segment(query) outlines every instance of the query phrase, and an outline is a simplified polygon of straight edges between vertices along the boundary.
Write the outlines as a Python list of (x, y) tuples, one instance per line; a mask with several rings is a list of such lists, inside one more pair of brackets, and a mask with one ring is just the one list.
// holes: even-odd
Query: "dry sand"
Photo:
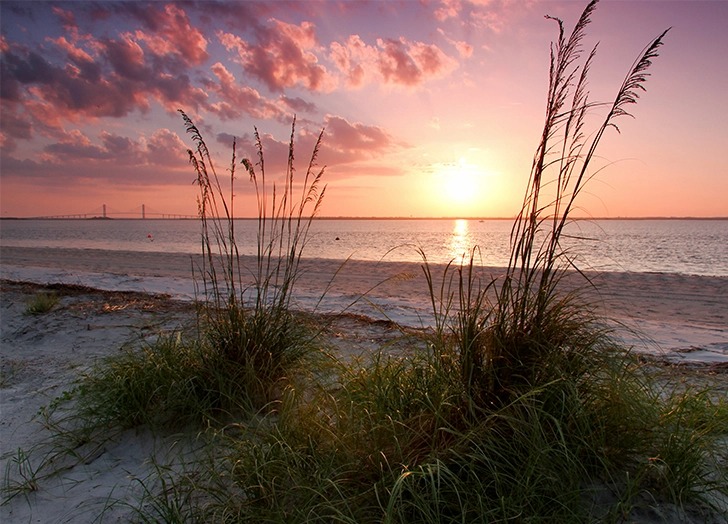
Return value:
[[(160, 333), (184, 330), (194, 327), (195, 313), (192, 303), (171, 300), (165, 297), (131, 292), (107, 292), (71, 286), (45, 286), (0, 281), (0, 343), (2, 348), (0, 364), (0, 470), (16, 483), (33, 476), (33, 471), (49, 450), (45, 444), (49, 434), (38, 412), (71, 387), (74, 380), (101, 358), (111, 355), (128, 346), (136, 346)], [(153, 473), (150, 457), (154, 456), (163, 463), (170, 460), (170, 453), (180, 453), (180, 445), (174, 437), (158, 440), (145, 431), (128, 431), (113, 442), (106, 443), (102, 449), (75, 450), (88, 456), (81, 463), (61, 470), (59, 475), (39, 480), (35, 490), (20, 493), (0, 507), (0, 523), (75, 523), (108, 522), (126, 522), (135, 515), (132, 508), (143, 491), (141, 482)], [(369, 322), (354, 316), (345, 316), (331, 324), (329, 332), (332, 340), (347, 357), (370, 351), (397, 337), (401, 333), (385, 322)], [(55, 291), (61, 300), (50, 312), (38, 315), (25, 315), (26, 307), (33, 296), (40, 291)], [(23, 464), (18, 449), (31, 455), (30, 463)], [(22, 475), (18, 467), (19, 461), (25, 470)]]
[[(164, 331), (182, 329), (194, 322), (193, 304), (157, 295), (67, 287), (58, 290), (61, 301), (50, 313), (34, 316), (24, 314), (28, 300), (38, 289), (37, 285), (3, 282), (0, 297), (1, 368), (0, 381), (0, 469), (19, 481), (18, 448), (41, 457), (48, 434), (35, 414), (70, 386), (96, 360)], [(725, 363), (728, 352), (728, 278), (693, 277), (656, 274), (613, 274), (593, 275), (600, 291), (591, 297), (605, 313), (631, 327), (640, 327), (652, 338), (670, 343), (669, 356), (692, 363), (672, 369), (689, 380), (715, 383), (725, 393), (728, 382)], [(163, 461), (178, 450), (171, 440), (155, 440), (150, 434), (132, 431), (101, 449), (92, 451), (84, 462), (37, 483), (37, 489), (19, 495), (0, 507), (0, 522), (76, 523), (97, 522), (127, 522), (133, 515), (131, 507), (143, 490), (142, 481), (152, 473), (149, 457), (156, 454)], [(164, 291), (183, 296), (177, 284), (189, 282), (190, 258), (184, 255), (104, 252), (90, 253), (71, 250), (36, 250), (24, 248), (3, 248), (0, 254), (0, 276), (7, 278), (22, 274), (22, 268), (36, 268), (36, 275), (66, 274), (65, 284), (74, 284), (72, 279), (83, 275), (84, 283), (96, 275), (102, 285)], [(414, 312), (426, 306), (424, 280), (418, 264), (351, 262), (340, 271), (330, 291), (337, 307), (367, 290), (367, 304), (375, 304), (374, 311), (416, 319)], [(349, 315), (332, 328), (333, 338), (348, 355), (374, 348), (397, 334), (387, 323), (371, 323)], [(338, 264), (331, 261), (306, 261), (306, 273), (300, 284), (308, 305), (337, 271)], [(624, 329), (624, 338), (638, 343), (640, 339)]]
[[(2, 283), (0, 306), (2, 356), (0, 382), (2, 418), (0, 425), (0, 467), (6, 481), (22, 482), (24, 476), (29, 480), (48, 450), (44, 444), (49, 434), (36, 414), (64, 391), (100, 357), (111, 355), (127, 344), (134, 344), (162, 329), (175, 329), (190, 319), (189, 305), (179, 306), (158, 298), (131, 294), (105, 293), (68, 289), (59, 290), (60, 302), (50, 313), (34, 316), (23, 314), (27, 304), (37, 290), (32, 286)], [(147, 477), (150, 471), (147, 461), (154, 451), (155, 440), (148, 435), (130, 435), (88, 458), (78, 466), (62, 470), (59, 475), (38, 482), (37, 490), (19, 494), (0, 508), (0, 523), (58, 523), (95, 522), (109, 499), (130, 500), (140, 492), (132, 479)], [(120, 504), (110, 509), (104, 522), (124, 521), (129, 509)], [(19, 450), (30, 454), (30, 462), (25, 464)]]

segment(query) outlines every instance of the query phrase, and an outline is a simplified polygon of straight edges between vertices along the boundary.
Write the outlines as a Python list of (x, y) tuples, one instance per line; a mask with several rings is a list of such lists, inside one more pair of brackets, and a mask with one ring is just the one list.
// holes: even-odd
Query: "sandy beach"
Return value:
[[(55, 249), (3, 248), (0, 254), (2, 285), (0, 299), (1, 364), (0, 387), (2, 418), (0, 425), (0, 465), (6, 479), (32, 478), (37, 459), (45, 454), (48, 433), (36, 413), (71, 386), (75, 379), (101, 358), (165, 332), (182, 330), (194, 324), (192, 263), (188, 255)], [(641, 350), (682, 365), (671, 370), (693, 380), (707, 381), (726, 391), (728, 352), (728, 278), (626, 273), (591, 274), (597, 287), (588, 296), (606, 316), (621, 326), (620, 336)], [(0, 507), (0, 521), (49, 523), (126, 522), (133, 516), (133, 507), (153, 469), (149, 457), (155, 456), (162, 460), (177, 452), (174, 438), (163, 440), (141, 431), (131, 431), (101, 449), (89, 450), (81, 464), (61, 469), (60, 475), (38, 479), (34, 489), (17, 495)], [(336, 261), (306, 260), (299, 286), (300, 307), (339, 313), (364, 292), (367, 298), (356, 303), (349, 311), (377, 318), (388, 317), (414, 327), (428, 323), (427, 296), (421, 269), (417, 264), (385, 262), (378, 263), (350, 261), (342, 269)], [(331, 328), (332, 339), (342, 351), (351, 355), (371, 350), (398, 333), (389, 325), (352, 315), (343, 317)], [(28, 300), (45, 285), (55, 284), (61, 302), (46, 315), (25, 315)], [(316, 307), (318, 297), (336, 275), (324, 301)], [(485, 268), (484, 273), (498, 276), (497, 268)], [(28, 451), (36, 458), (25, 461)]]
[[(567, 286), (583, 289), (587, 298), (605, 318), (611, 321), (626, 344), (635, 346), (637, 350), (666, 355), (673, 359), (709, 362), (728, 362), (728, 277), (693, 276), (662, 273), (587, 273), (594, 286), (589, 286), (579, 274), (568, 278)], [(4, 247), (0, 252), (0, 277), (8, 280), (82, 285), (104, 290), (158, 293), (188, 300), (194, 298), (193, 265), (199, 264), (199, 258), (177, 253), (152, 253), (117, 251)], [(343, 265), (339, 260), (305, 259), (302, 263), (302, 274), (297, 284), (297, 298), (301, 309), (335, 313), (347, 311), (376, 318), (387, 318), (412, 327), (420, 327), (431, 322), (431, 309), (425, 280), (420, 264), (382, 261), (378, 263), (352, 260)], [(503, 273), (501, 268), (480, 268), (485, 281)], [(254, 257), (243, 257), (243, 266), (255, 267)], [(436, 277), (442, 275), (444, 266), (435, 264), (432, 271)], [(327, 295), (321, 300), (324, 289)]]
[[(4, 480), (14, 484), (32, 479), (35, 487), (10, 498), (4, 492), (0, 509), (0, 523), (54, 523), (130, 522), (146, 481), (155, 473), (151, 457), (163, 463), (173, 462), (181, 447), (178, 436), (159, 438), (143, 430), (128, 430), (99, 449), (81, 447), (73, 452), (84, 458), (79, 465), (74, 460), (60, 467), (60, 473), (44, 479), (44, 473), (35, 473), (40, 463), (52, 450), (48, 441), (49, 432), (39, 414), (42, 408), (71, 388), (75, 379), (91, 368), (98, 359), (117, 353), (124, 347), (136, 347), (162, 333), (180, 332), (194, 327), (196, 310), (190, 301), (172, 300), (163, 296), (132, 292), (111, 292), (71, 286), (45, 286), (0, 281), (0, 412), (0, 468)], [(369, 322), (356, 316), (345, 316), (329, 324), (328, 336), (345, 358), (373, 350), (401, 334), (388, 323)], [(52, 291), (60, 297), (60, 302), (48, 313), (38, 316), (25, 314), (28, 302), (40, 291)]]
[[(127, 344), (138, 344), (146, 337), (167, 329), (178, 329), (192, 317), (189, 304), (177, 304), (159, 298), (133, 294), (103, 293), (71, 288), (57, 289), (60, 302), (49, 314), (34, 316), (24, 314), (27, 303), (39, 289), (35, 286), (10, 284), (3, 282), (0, 303), (1, 339), (2, 350), (0, 388), (2, 419), (0, 423), (0, 465), (5, 481), (21, 482), (33, 477), (43, 457), (51, 451), (46, 442), (49, 434), (38, 414), (41, 409), (71, 387), (74, 381), (100, 358), (117, 352)], [(115, 445), (93, 453), (78, 466), (61, 470), (59, 475), (38, 481), (38, 490), (21, 493), (8, 501), (3, 493), (4, 505), (0, 506), (0, 522), (30, 523), (93, 522), (102, 512), (110, 496), (123, 502), (110, 510), (104, 522), (126, 521), (130, 511), (122, 503), (139, 493), (133, 490), (133, 478), (144, 478), (150, 473), (148, 459), (154, 454), (155, 440), (148, 434), (130, 434)], [(28, 462), (24, 461), (26, 453), (30, 455)]]

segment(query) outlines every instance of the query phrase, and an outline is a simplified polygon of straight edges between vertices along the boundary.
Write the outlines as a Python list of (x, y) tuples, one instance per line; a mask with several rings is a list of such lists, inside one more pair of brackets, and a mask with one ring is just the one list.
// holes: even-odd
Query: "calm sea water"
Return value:
[[(570, 225), (564, 244), (576, 258), (579, 268), (605, 271), (657, 272), (728, 277), (728, 220), (597, 220), (576, 222)], [(417, 249), (421, 247), (430, 262), (447, 262), (460, 257), (474, 246), (478, 246), (483, 265), (504, 266), (508, 260), (511, 221), (505, 220), (402, 220), (318, 220), (314, 223), (304, 256), (340, 260), (350, 257), (359, 260), (422, 261)], [(133, 220), (115, 219), (110, 220), (0, 220), (0, 246), (118, 250), (130, 251), (200, 253), (200, 223), (195, 220)], [(241, 254), (255, 254), (257, 221), (240, 219), (236, 224), (236, 236)]]

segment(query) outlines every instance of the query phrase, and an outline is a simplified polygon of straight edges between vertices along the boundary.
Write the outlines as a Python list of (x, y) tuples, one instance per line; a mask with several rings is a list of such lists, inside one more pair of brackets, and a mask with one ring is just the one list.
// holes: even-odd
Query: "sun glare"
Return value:
[(482, 189), (481, 185), (482, 181), (482, 174), (477, 166), (468, 163), (465, 159), (461, 158), (457, 163), (448, 164), (440, 167), (436, 173), (438, 180), (438, 192), (441, 199), (447, 200), (450, 205), (468, 206), (477, 201), (481, 196)]

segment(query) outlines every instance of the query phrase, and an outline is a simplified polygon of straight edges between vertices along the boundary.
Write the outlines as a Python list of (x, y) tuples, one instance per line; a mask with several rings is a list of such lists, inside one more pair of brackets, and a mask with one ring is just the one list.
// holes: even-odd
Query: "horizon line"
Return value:
[[(474, 220), (513, 221), (518, 217), (460, 216), (347, 216), (343, 215), (337, 216), (314, 216), (312, 220), (439, 220)], [(143, 217), (125, 216), (121, 217), (85, 216), (70, 214), (65, 215), (37, 216), (26, 217), (14, 216), (0, 217), (0, 220), (129, 220), (198, 220), (199, 216), (177, 214), (171, 213), (163, 217)], [(674, 215), (668, 216), (654, 216), (584, 216), (570, 217), (570, 219), (579, 221), (590, 220), (714, 220), (728, 220), (728, 216), (678, 216)], [(235, 217), (234, 220), (258, 220), (259, 217)], [(222, 221), (226, 219), (221, 217)]]

